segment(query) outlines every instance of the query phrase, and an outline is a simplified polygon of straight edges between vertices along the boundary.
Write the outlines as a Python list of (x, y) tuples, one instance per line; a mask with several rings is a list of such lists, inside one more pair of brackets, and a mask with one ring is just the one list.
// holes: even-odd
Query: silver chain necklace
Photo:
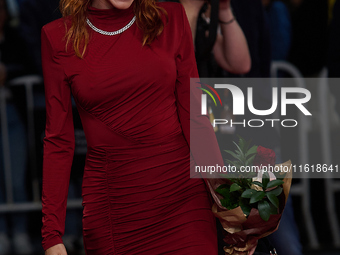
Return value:
[(88, 18), (86, 18), (86, 21), (89, 26), (95, 31), (103, 35), (113, 36), (114, 35), (120, 34), (127, 30), (128, 28), (132, 26), (132, 25), (135, 21), (136, 20), (136, 16), (134, 16), (130, 22), (127, 25), (120, 29), (116, 31), (110, 32), (102, 30), (96, 27), (92, 24)]

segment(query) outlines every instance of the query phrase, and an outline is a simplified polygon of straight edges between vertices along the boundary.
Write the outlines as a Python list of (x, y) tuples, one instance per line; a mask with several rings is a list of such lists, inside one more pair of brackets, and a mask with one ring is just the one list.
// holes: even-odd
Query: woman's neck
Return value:
[(105, 0), (93, 0), (92, 3), (92, 7), (99, 9), (112, 9), (113, 7), (113, 6), (109, 1)]

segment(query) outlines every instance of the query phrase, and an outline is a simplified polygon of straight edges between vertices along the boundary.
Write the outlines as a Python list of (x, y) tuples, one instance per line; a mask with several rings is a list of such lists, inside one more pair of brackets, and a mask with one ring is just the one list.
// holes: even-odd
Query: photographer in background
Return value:
[[(230, 0), (220, 0), (219, 6), (218, 17), (220, 31), (217, 35), (212, 51), (218, 65), (229, 72), (239, 74), (247, 73), (251, 67), (251, 61), (249, 52), (247, 42), (242, 30), (239, 25), (232, 12), (230, 4)], [(209, 22), (210, 18), (210, 4), (207, 5), (207, 10), (203, 13), (201, 10), (206, 1), (200, 0), (180, 0), (180, 1), (185, 9), (191, 29), (193, 38), (197, 43), (196, 37), (197, 23), (202, 16)], [(201, 77), (207, 77), (207, 72), (202, 70), (199, 63), (198, 66), (199, 72)]]

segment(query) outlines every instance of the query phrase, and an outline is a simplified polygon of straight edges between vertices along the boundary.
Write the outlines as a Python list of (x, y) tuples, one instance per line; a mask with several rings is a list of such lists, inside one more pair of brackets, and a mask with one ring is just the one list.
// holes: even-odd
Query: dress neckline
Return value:
[(129, 8), (125, 9), (118, 9), (114, 7), (115, 8), (107, 9), (100, 9), (90, 6), (88, 8), (88, 17), (91, 22), (94, 26), (98, 28), (109, 32), (114, 31), (120, 29), (126, 25), (130, 22), (134, 15), (134, 10), (133, 3)]

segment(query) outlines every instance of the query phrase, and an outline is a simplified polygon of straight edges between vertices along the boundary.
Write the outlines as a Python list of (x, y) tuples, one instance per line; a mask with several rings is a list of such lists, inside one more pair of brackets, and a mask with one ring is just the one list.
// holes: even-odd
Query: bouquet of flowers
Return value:
[(237, 149), (234, 151), (225, 151), (235, 159), (226, 161), (234, 168), (234, 173), (227, 174), (220, 179), (214, 179), (207, 181), (215, 202), (212, 209), (214, 214), (220, 221), (224, 229), (224, 240), (227, 245), (224, 248), (225, 253), (229, 255), (243, 254), (245, 255), (254, 250), (257, 244), (258, 239), (265, 237), (277, 230), (288, 196), (292, 180), (291, 161), (275, 166), (275, 152), (261, 146), (254, 146), (250, 147), (250, 143), (240, 137), (239, 144), (235, 143)]

